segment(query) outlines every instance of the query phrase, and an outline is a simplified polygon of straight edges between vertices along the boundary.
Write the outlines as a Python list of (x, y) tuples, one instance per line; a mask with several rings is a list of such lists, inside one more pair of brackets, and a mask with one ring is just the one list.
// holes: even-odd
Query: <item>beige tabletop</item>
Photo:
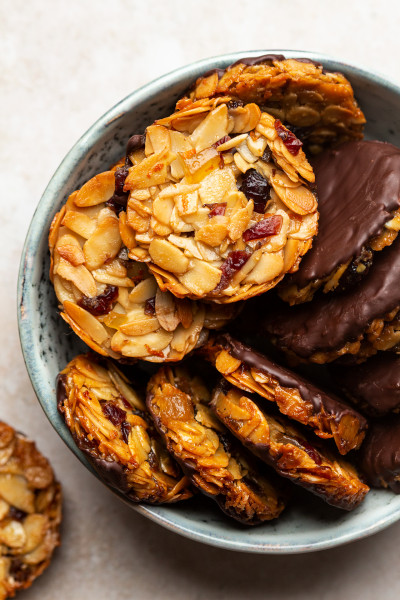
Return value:
[(20, 598), (46, 600), (115, 599), (259, 599), (376, 599), (383, 593), (388, 600), (400, 597), (399, 558), (400, 523), (368, 539), (321, 553), (292, 556), (257, 556), (218, 550), (174, 535), (131, 511), (88, 473), (58, 437), (39, 407), (26, 373), (20, 349), (16, 321), (16, 284), (19, 259), (28, 224), (47, 182), (70, 147), (102, 113), (134, 89), (164, 73), (201, 58), (238, 50), (285, 48), (314, 50), (382, 73), (400, 84), (399, 33), (400, 5), (397, 0), (334, 0), (228, 0), (71, 0), (62, 3), (55, 0), (1, 0), (0, 5), (0, 145), (1, 261), (0, 309), (1, 381), (0, 417), (30, 435), (49, 458), (64, 486), (65, 506), (62, 546), (56, 553), (50, 569)]

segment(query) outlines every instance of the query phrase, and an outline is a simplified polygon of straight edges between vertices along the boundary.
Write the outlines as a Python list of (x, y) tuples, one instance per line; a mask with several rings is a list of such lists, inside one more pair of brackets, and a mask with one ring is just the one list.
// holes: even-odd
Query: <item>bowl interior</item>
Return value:
[[(55, 295), (48, 277), (49, 261), (47, 246), (47, 235), (53, 216), (60, 208), (69, 194), (98, 172), (106, 169), (124, 155), (126, 141), (130, 135), (142, 132), (155, 118), (167, 115), (172, 111), (176, 100), (199, 75), (212, 68), (224, 68), (242, 56), (256, 56), (272, 52), (263, 50), (230, 54), (201, 61), (168, 74), (134, 92), (100, 118), (70, 151), (52, 178), (35, 212), (26, 240), (21, 260), (18, 289), (19, 328), (22, 348), (28, 372), (39, 401), (53, 426), (77, 457), (93, 472), (85, 457), (76, 447), (56, 408), (55, 389), (55, 377), (75, 355), (88, 349), (59, 317)], [(197, 499), (177, 505), (157, 507), (130, 505), (136, 510), (170, 529), (194, 539), (225, 548), (262, 553), (290, 553), (320, 549), (333, 546), (374, 533), (400, 518), (400, 497), (389, 492), (372, 490), (360, 507), (350, 514), (328, 507), (309, 494), (306, 501), (286, 510), (279, 520), (253, 529), (242, 528), (226, 518), (211, 501)], [(289, 58), (299, 56), (321, 61), (328, 70), (340, 71), (348, 77), (354, 88), (356, 97), (367, 118), (366, 137), (391, 142), (400, 147), (400, 89), (377, 76), (313, 53), (295, 51), (275, 50)]]

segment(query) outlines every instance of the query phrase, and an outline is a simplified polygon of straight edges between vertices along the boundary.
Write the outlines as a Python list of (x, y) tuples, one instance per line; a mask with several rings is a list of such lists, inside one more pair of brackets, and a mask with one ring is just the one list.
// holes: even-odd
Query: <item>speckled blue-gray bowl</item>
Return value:
[[(124, 153), (126, 140), (131, 134), (140, 132), (157, 117), (164, 116), (172, 110), (176, 99), (200, 74), (212, 68), (224, 68), (242, 56), (255, 56), (271, 52), (283, 54), (287, 57), (301, 56), (322, 62), (328, 70), (341, 71), (348, 77), (354, 87), (356, 96), (367, 118), (366, 136), (370, 138), (388, 141), (400, 146), (400, 88), (378, 76), (314, 53), (282, 50), (264, 50), (229, 54), (203, 60), (179, 69), (156, 80), (135, 91), (100, 118), (76, 144), (65, 158), (51, 180), (35, 212), (26, 240), (21, 261), (18, 286), (18, 305), (20, 338), (27, 369), (39, 401), (53, 426), (68, 446), (87, 467), (91, 469), (84, 456), (77, 448), (56, 409), (55, 380), (57, 374), (73, 356), (85, 349), (83, 343), (72, 333), (58, 316), (54, 292), (48, 278), (49, 262), (47, 247), (47, 234), (53, 217), (70, 193), (99, 171), (105, 170)], [(326, 506), (313, 497), (287, 510), (279, 520), (253, 529), (243, 528), (227, 520), (209, 500), (197, 499), (180, 505), (155, 507), (131, 505), (133, 509), (173, 531), (195, 540), (228, 549), (262, 553), (292, 553), (310, 551), (336, 546), (377, 532), (400, 518), (400, 497), (385, 491), (371, 491), (362, 505), (351, 513), (344, 513)]]

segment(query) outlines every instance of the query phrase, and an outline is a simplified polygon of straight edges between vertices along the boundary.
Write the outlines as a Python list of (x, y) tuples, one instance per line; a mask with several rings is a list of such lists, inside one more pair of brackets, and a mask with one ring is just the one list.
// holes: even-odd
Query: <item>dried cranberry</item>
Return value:
[(124, 422), (126, 418), (126, 412), (113, 402), (109, 401), (102, 404), (102, 409), (103, 413), (106, 417), (113, 425), (118, 426)]
[(224, 215), (226, 210), (227, 203), (225, 202), (223, 203), (215, 203), (207, 204), (203, 205), (210, 209), (210, 213), (209, 211), (208, 217), (211, 218), (215, 216)]
[(281, 230), (283, 218), (279, 215), (273, 215), (260, 221), (244, 232), (242, 237), (245, 242), (252, 240), (263, 238), (278, 234)]
[(277, 119), (274, 124), (275, 129), (282, 140), (284, 144), (290, 153), (294, 156), (298, 154), (303, 144), (291, 131), (287, 129), (282, 125), (281, 121)]
[(17, 508), (13, 506), (11, 506), (9, 510), (8, 515), (11, 519), (19, 521), (21, 521), (26, 517), (27, 513), (24, 511)]
[(108, 314), (111, 310), (112, 304), (116, 299), (118, 295), (118, 286), (107, 285), (104, 292), (98, 296), (92, 297), (84, 296), (78, 301), (78, 305), (86, 310), (92, 314), (92, 315), (97, 316)]
[(305, 451), (310, 457), (317, 465), (321, 465), (322, 464), (322, 460), (320, 454), (315, 450), (311, 444), (304, 440), (299, 440), (301, 445)]
[(229, 284), (232, 278), (237, 271), (246, 263), (250, 256), (250, 254), (244, 251), (237, 250), (231, 252), (221, 266), (222, 274), (221, 279), (218, 285), (215, 289), (216, 293), (226, 288)]
[(227, 108), (230, 109), (234, 109), (240, 107), (241, 107), (244, 105), (243, 101), (242, 101), (238, 99), (231, 99), (227, 104)]
[(269, 162), (270, 161), (272, 157), (272, 152), (268, 145), (264, 151), (263, 156), (262, 154), (261, 160), (265, 162)]
[(126, 208), (127, 203), (129, 195), (129, 193), (124, 191), (124, 185), (130, 169), (126, 166), (116, 168), (114, 175), (115, 179), (115, 190), (113, 196), (106, 202), (106, 206), (114, 210), (117, 214)]
[(242, 183), (239, 190), (242, 191), (249, 200), (252, 199), (254, 203), (254, 211), (260, 213), (264, 213), (266, 204), (270, 197), (271, 187), (266, 179), (259, 174), (256, 169), (252, 168), (247, 170), (242, 179)]
[(145, 304), (144, 313), (149, 316), (151, 316), (155, 315), (155, 297), (153, 297), (146, 300)]
[(125, 443), (128, 443), (129, 435), (131, 431), (131, 426), (128, 422), (124, 421), (121, 424), (121, 429), (122, 437)]

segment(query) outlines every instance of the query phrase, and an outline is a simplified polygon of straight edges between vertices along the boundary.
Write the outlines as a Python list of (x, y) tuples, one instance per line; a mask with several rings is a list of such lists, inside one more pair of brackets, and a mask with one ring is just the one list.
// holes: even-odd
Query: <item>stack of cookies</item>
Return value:
[[(214, 500), (228, 516), (250, 526), (280, 517), (297, 484), (336, 508), (352, 510), (364, 500), (370, 485), (396, 488), (400, 462), (400, 426), (386, 416), (398, 409), (400, 384), (395, 351), (400, 342), (398, 275), (400, 271), (397, 233), (400, 228), (400, 150), (382, 141), (363, 141), (364, 118), (349, 83), (341, 74), (326, 72), (319, 63), (269, 54), (256, 59), (243, 59), (228, 68), (204, 74), (178, 102), (175, 111), (127, 138), (126, 156), (107, 171), (94, 176), (70, 196), (53, 221), (49, 237), (51, 276), (62, 317), (93, 352), (75, 357), (58, 376), (58, 407), (75, 441), (102, 479), (133, 502), (166, 503), (186, 501), (199, 491)], [(318, 385), (320, 364), (331, 365), (334, 383), (330, 389)], [(314, 365), (306, 377), (298, 371), (305, 362)]]

